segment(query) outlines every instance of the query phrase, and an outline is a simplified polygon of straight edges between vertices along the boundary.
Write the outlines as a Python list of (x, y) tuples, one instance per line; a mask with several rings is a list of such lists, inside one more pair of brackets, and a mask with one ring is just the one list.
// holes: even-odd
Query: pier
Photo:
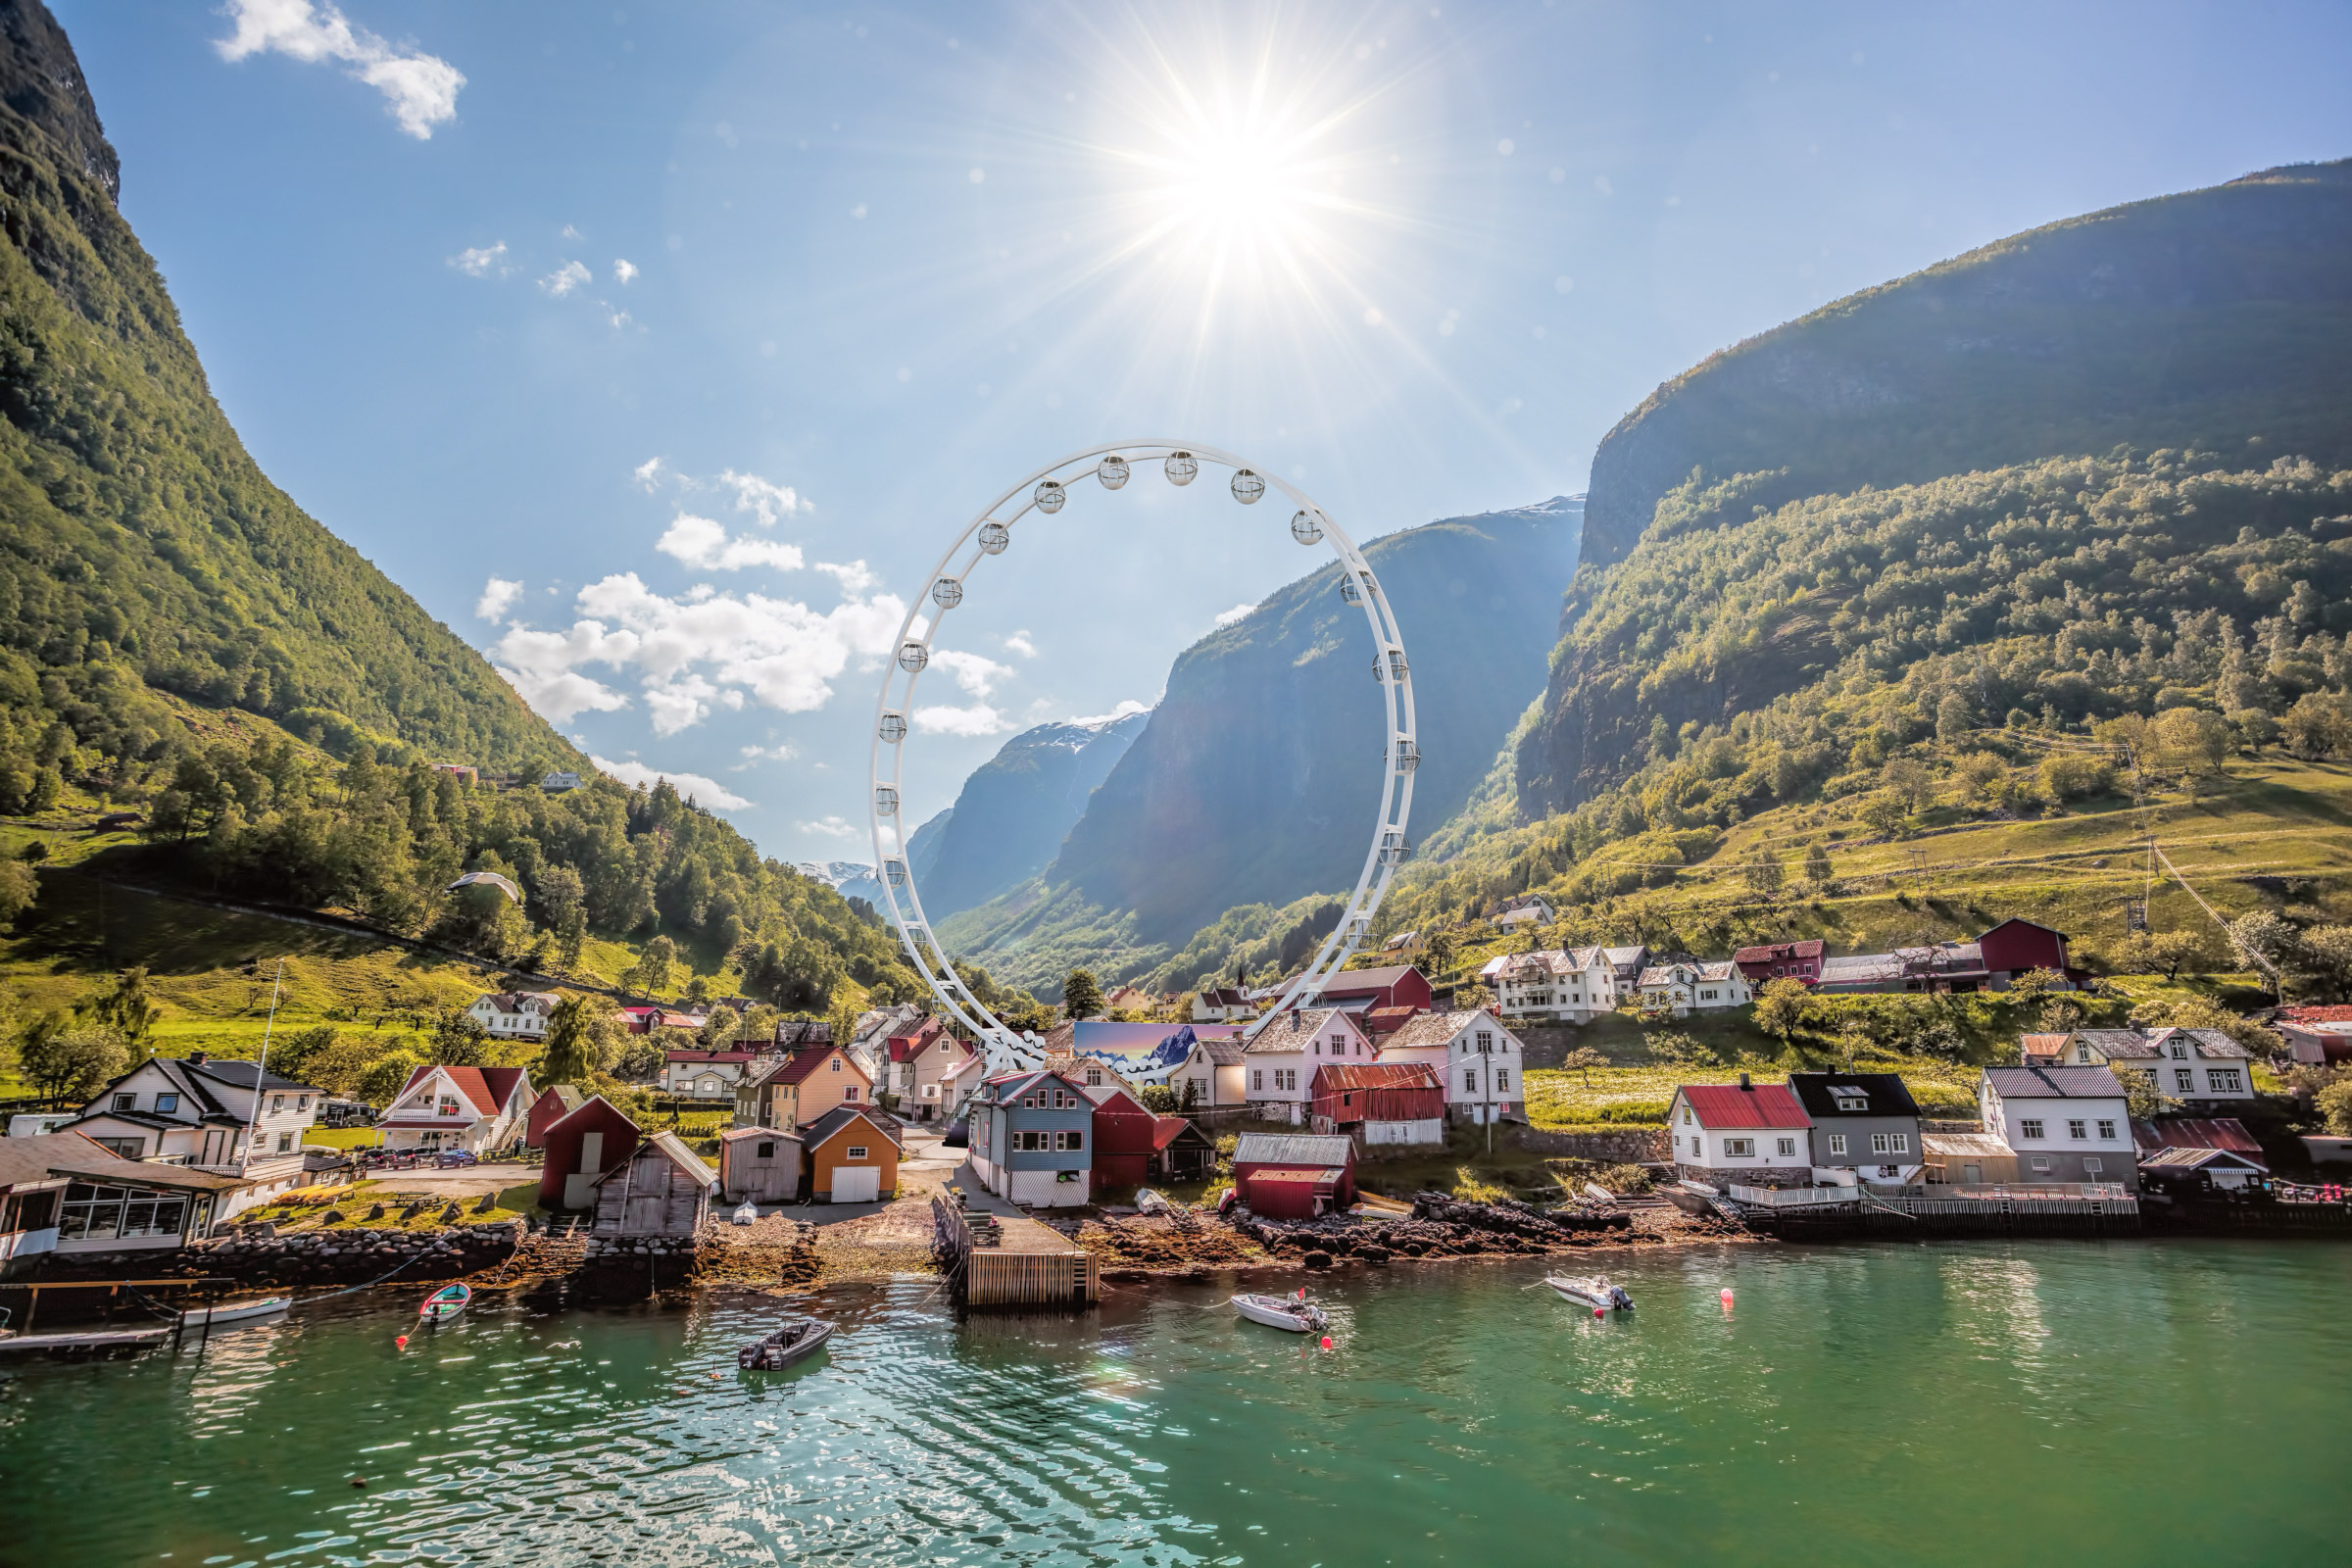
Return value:
[[(958, 1304), (967, 1309), (1091, 1306), (1102, 1298), (1098, 1260), (1059, 1233), (1020, 1213), (1017, 1208), (959, 1181), (966, 1202), (959, 1205), (953, 1195), (933, 1199), (935, 1245)], [(981, 1218), (980, 1230), (995, 1229), (993, 1238), (975, 1235), (974, 1216)]]

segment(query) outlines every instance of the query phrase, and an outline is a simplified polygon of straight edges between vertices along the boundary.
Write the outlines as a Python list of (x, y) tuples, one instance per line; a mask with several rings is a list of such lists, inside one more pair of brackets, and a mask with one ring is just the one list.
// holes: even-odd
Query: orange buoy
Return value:
[(1320, 1348), (1327, 1351), (1333, 1348), (1333, 1343), (1330, 1337), (1326, 1335), (1320, 1338)]
[(1721, 1305), (1726, 1309), (1732, 1308), (1734, 1304), (1734, 1292), (1729, 1288), (1724, 1288), (1720, 1293)]

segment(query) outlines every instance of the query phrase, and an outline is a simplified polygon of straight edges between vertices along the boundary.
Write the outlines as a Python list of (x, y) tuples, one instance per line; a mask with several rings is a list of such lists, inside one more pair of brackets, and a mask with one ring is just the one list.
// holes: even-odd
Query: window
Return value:
[(776, 1145), (773, 1141), (763, 1141), (757, 1144), (755, 1152), (756, 1157), (765, 1159), (774, 1157)]
[(2021, 1136), (2030, 1139), (2039, 1139), (2044, 1137), (2044, 1123), (2038, 1119), (2026, 1119), (2021, 1122)]
[(180, 1097), (175, 1093), (159, 1093), (156, 1099), (155, 1109), (158, 1113), (169, 1114), (177, 1112)]
[(270, 1114), (282, 1113), (285, 1107), (285, 1097), (281, 1094), (271, 1096)]
[(2193, 1074), (2191, 1068), (2175, 1068), (2176, 1088), (2184, 1093), (2193, 1090)]
[(867, 1146), (848, 1146), (845, 1150), (845, 1158), (852, 1160), (864, 1160), (867, 1156)]
[(859, 1097), (858, 1087), (854, 1085), (844, 1086), (843, 1093), (843, 1102), (856, 1102)]
[(438, 1114), (445, 1116), (453, 1116), (460, 1113), (460, 1102), (453, 1097), (445, 1097), (440, 1098), (438, 1108)]
[(1332, 1038), (1333, 1055), (1338, 1056), (1346, 1056), (1347, 1036), (1335, 1034)]
[(1725, 1138), (1723, 1142), (1724, 1154), (1728, 1157), (1752, 1157), (1754, 1152), (1754, 1143), (1752, 1139), (1740, 1138)]
[(144, 1152), (144, 1138), (98, 1138), (93, 1141), (117, 1154), (129, 1159), (139, 1159)]
[(1086, 1073), (1086, 1080), (1089, 1086), (1101, 1086), (1103, 1081), (1101, 1068), (1089, 1067)]
[(2237, 1094), (2242, 1092), (2242, 1080), (2238, 1069), (2209, 1069), (2208, 1076), (2211, 1089), (2216, 1093)]
[(1690, 1107), (1686, 1105), (1683, 1111), (1683, 1121), (1686, 1126), (1693, 1124), (1693, 1116)]
[(136, 1108), (136, 1093), (116, 1094), (113, 1098), (112, 1109), (119, 1111), (128, 1111)]
[(1040, 1108), (1042, 1097), (1033, 1093), (1023, 1097), (1020, 1102), (1025, 1108)]
[(2185, 1046), (2177, 1042), (2170, 1045), (2169, 1053), (2172, 1059), (2179, 1060), (2186, 1059), (2187, 1054)]
[(1690, 1145), (1694, 1155), (1703, 1153), (1703, 1140), (1697, 1136), (1693, 1136), (1690, 1140)]
[(1901, 1133), (1873, 1133), (1871, 1137), (1872, 1152), (1882, 1154), (1908, 1152), (1908, 1135)]
[(1829, 1152), (1834, 1155), (1843, 1155), (1847, 1153), (1847, 1137), (1843, 1134), (1834, 1133), (1829, 1135), (1828, 1140)]
[(307, 1112), (310, 1108), (310, 1098), (306, 1095), (298, 1097), (296, 1106), (297, 1112)]
[(1793, 1155), (1795, 1152), (1794, 1139), (1785, 1137), (1777, 1140), (1777, 1153), (1784, 1156)]
[(1057, 1152), (1078, 1152), (1084, 1148), (1084, 1134), (1082, 1130), (1067, 1129), (1057, 1131), (1054, 1134), (1054, 1148)]
[(1463, 1088), (1465, 1092), (1475, 1093), (1477, 1086), (1475, 1068), (1467, 1067), (1463, 1070)]
[(1476, 1036), (1477, 1044), (1477, 1049), (1481, 1054), (1490, 1053), (1493, 1049), (1493, 1038), (1491, 1033), (1487, 1031), (1478, 1031)]
[(2068, 1122), (2070, 1139), (2082, 1140), (2087, 1138), (2086, 1121), (2079, 1119), (2072, 1119)]
[(294, 1134), (289, 1131), (278, 1133), (276, 1151), (280, 1153), (290, 1152), (294, 1145)]
[(1718, 996), (1718, 992), (1712, 989), (1700, 992), (1700, 999), (1709, 1001), (1716, 1000)]
[(1262, 1090), (1264, 1086), (1262, 1069), (1251, 1069), (1251, 1090)]
[(1509, 1072), (1507, 1068), (1497, 1068), (1494, 1073), (1494, 1086), (1499, 1091), (1507, 1091), (1509, 1087)]
[(2051, 1161), (2049, 1156), (2041, 1155), (2031, 1156), (2030, 1163), (2030, 1168), (2035, 1175), (2046, 1175), (2051, 1169)]
[(2082, 1161), (2082, 1165), (2085, 1175), (2094, 1178), (2101, 1174), (2103, 1170), (2103, 1161), (2095, 1156), (2085, 1156)]

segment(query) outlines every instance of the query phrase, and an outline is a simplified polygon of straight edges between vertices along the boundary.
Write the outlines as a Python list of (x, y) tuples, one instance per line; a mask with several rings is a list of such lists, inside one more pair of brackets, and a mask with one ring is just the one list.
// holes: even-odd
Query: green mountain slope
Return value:
[(241, 707), (338, 748), (366, 734), (444, 759), (501, 767), (580, 758), (518, 700), (482, 658), (301, 510), (259, 471), (217, 404), (154, 265), (115, 207), (116, 164), (68, 41), (36, 0), (0, 6), (0, 704), (9, 721), (0, 766), (53, 766), (69, 746), (87, 771), (119, 772), (181, 732), (169, 707), (148, 699), (150, 688), (210, 707)]
[[(1370, 670), (1373, 647), (1360, 611), (1340, 601), (1336, 564), (1282, 588), (1243, 620), (1214, 632), (1176, 660), (1161, 704), (1088, 805), (1054, 862), (1037, 881), (940, 925), (952, 951), (973, 953), (992, 972), (1030, 987), (1055, 987), (1072, 962), (1094, 963), (1102, 979), (1146, 974), (1237, 906), (1270, 906), (1246, 940), (1262, 940), (1279, 907), (1354, 882), (1370, 837), (1380, 779), (1383, 710)], [(1365, 550), (1396, 609), (1411, 662), (1422, 753), (1412, 817), (1416, 832), (1459, 811), (1544, 677), (1544, 654), (1557, 625), (1557, 590), (1575, 554), (1582, 498), (1562, 498), (1531, 508), (1442, 521), (1376, 539)]]
[(1844, 300), (1721, 352), (1661, 387), (1611, 430), (1594, 455), (1583, 561), (1607, 565), (1631, 553), (1662, 498), (1697, 471), (1702, 484), (1762, 473), (1749, 505), (1919, 481), (2059, 456), (2189, 447), (2260, 458), (2296, 453), (2334, 466), (2352, 463), (2352, 162), (2276, 169), (2221, 186), (2110, 209), (2032, 230)]

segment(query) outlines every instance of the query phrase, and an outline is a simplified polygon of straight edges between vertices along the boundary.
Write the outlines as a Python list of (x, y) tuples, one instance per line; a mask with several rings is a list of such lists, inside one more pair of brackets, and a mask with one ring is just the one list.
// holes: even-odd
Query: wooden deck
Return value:
[(0, 1354), (100, 1352), (136, 1349), (160, 1344), (174, 1331), (171, 1326), (157, 1325), (150, 1327), (81, 1332), (34, 1334), (11, 1334), (0, 1337)]
[(967, 1308), (1092, 1305), (1101, 1299), (1099, 1261), (1053, 1229), (1017, 1213), (994, 1215), (1003, 1233), (998, 1246), (977, 1246), (964, 1212), (950, 1197), (934, 1198), (935, 1244), (948, 1269), (959, 1302)]

